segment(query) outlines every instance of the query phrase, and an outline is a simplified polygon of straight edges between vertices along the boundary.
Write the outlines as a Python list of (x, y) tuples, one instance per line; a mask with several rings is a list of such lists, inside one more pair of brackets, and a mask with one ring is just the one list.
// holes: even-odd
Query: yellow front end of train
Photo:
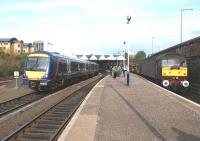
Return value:
[(48, 68), (49, 56), (48, 54), (38, 53), (32, 53), (34, 54), (30, 54), (27, 59), (25, 69), (25, 79), (28, 80), (29, 86), (31, 88), (36, 89), (36, 90), (41, 88), (42, 87), (47, 85), (47, 80)]
[(172, 69), (168, 67), (163, 67), (162, 70), (162, 75), (163, 77), (168, 76), (170, 77), (171, 75), (171, 77), (176, 76), (178, 77), (185, 76), (187, 77), (188, 72), (188, 68), (187, 67), (183, 67), (176, 69)]
[(183, 87), (185, 88), (189, 86), (188, 75), (188, 69), (186, 61), (186, 59), (182, 57), (178, 56), (174, 57), (176, 56), (171, 57), (171, 56), (162, 60), (162, 82), (163, 86), (168, 87), (177, 88), (177, 87), (181, 88)]

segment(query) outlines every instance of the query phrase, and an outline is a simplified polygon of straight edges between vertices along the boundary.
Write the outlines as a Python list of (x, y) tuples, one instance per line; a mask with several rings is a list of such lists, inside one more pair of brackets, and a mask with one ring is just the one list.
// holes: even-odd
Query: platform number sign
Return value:
[(19, 77), (19, 71), (14, 71), (14, 77), (17, 78)]

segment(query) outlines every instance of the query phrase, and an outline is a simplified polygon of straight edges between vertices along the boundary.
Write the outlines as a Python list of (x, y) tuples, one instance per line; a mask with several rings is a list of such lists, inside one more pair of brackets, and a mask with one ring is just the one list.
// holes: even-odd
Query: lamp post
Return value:
[(126, 65), (124, 64), (126, 64), (125, 60), (126, 61), (125, 57), (126, 59), (126, 48), (125, 44), (126, 46), (126, 41), (123, 42), (124, 47), (123, 54), (124, 59), (123, 62), (123, 75), (125, 78), (125, 71)]
[(154, 38), (156, 37), (152, 37), (152, 53), (153, 55), (154, 43)]
[[(127, 86), (129, 86), (129, 46), (127, 49)], [(127, 16), (127, 22), (125, 22), (129, 25), (131, 20), (131, 16)]]
[[(128, 65), (127, 70), (129, 73), (129, 46), (127, 49), (127, 67)], [(131, 16), (127, 16), (127, 24), (129, 25), (130, 24)]]
[(182, 44), (182, 15), (183, 11), (190, 10), (194, 10), (192, 9), (181, 9), (181, 20), (180, 33), (180, 41)]

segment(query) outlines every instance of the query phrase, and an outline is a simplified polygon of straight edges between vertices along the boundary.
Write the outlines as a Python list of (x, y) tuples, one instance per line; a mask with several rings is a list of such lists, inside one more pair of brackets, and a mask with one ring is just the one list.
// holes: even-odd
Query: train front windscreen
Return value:
[(26, 71), (46, 71), (48, 67), (49, 61), (48, 57), (28, 57), (26, 67)]
[(162, 67), (187, 67), (186, 60), (177, 58), (172, 58), (174, 59), (166, 59), (162, 60)]

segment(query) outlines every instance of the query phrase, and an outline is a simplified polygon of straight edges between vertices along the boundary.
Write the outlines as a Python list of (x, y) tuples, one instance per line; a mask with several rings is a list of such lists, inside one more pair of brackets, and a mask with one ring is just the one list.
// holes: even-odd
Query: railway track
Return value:
[(0, 86), (2, 86), (8, 84), (9, 81), (0, 81)]
[(199, 104), (200, 104), (200, 95), (199, 86), (194, 85), (196, 84), (191, 84), (186, 92), (182, 93), (177, 93), (180, 95), (186, 98)]
[[(169, 90), (183, 97), (199, 104), (200, 104), (200, 96), (199, 94), (200, 92), (198, 87), (200, 86), (196, 84), (191, 84), (187, 90), (183, 91), (175, 91)], [(160, 86), (164, 88), (165, 90), (166, 88), (161, 85), (157, 83), (153, 80), (144, 76), (136, 74), (139, 76), (152, 82), (152, 83), (156, 83), (155, 84)]]
[[(14, 140), (18, 141), (18, 140), (22, 141), (35, 140), (33, 141), (41, 140), (45, 141), (46, 140), (56, 140), (61, 133), (63, 129), (67, 124), (88, 93), (91, 89), (102, 77), (98, 77), (90, 80), (86, 80), (86, 81), (79, 84), (75, 84), (74, 86), (69, 87), (62, 91), (44, 98), (38, 101), (43, 101), (41, 102), (36, 101), (37, 105), (38, 106), (33, 106), (33, 110), (38, 109), (39, 111), (38, 107), (41, 107), (45, 108), (45, 111), (40, 108), (40, 112), (34, 113), (34, 116), (30, 116), (29, 120), (23, 119), (24, 123), (18, 123), (15, 126), (10, 123), (13, 122), (13, 121), (0, 125), (1, 128), (7, 128), (7, 126), (13, 126), (11, 131), (8, 130), (3, 133), (0, 138), (3, 141)], [(21, 117), (25, 117), (22, 115), (25, 114), (29, 112), (27, 109), (26, 111), (22, 113)], [(15, 121), (15, 118), (11, 119)], [(3, 136), (3, 134), (5, 135), (7, 136)], [(31, 111), (30, 107), (29, 110)], [(45, 107), (43, 106), (46, 105)]]
[(39, 99), (43, 98), (44, 97), (48, 95), (37, 94), (39, 93), (34, 92), (32, 93), (31, 93), (27, 95), (21, 96), (23, 97), (18, 97), (18, 98), (7, 101), (0, 104), (0, 117), (2, 117), (9, 113), (10, 113), (20, 108), (33, 102), (38, 100)]
[(83, 99), (86, 95), (86, 93), (82, 94), (84, 93), (79, 92), (68, 97), (56, 105), (47, 110), (22, 127), (16, 131), (17, 132), (13, 134), (2, 140), (2, 141), (6, 141), (12, 139), (10, 138), (14, 138), (16, 141), (19, 140), (25, 140), (23, 141), (32, 140), (54, 140), (58, 137), (59, 133), (64, 126), (71, 118), (73, 114), (79, 106), (83, 100)]

